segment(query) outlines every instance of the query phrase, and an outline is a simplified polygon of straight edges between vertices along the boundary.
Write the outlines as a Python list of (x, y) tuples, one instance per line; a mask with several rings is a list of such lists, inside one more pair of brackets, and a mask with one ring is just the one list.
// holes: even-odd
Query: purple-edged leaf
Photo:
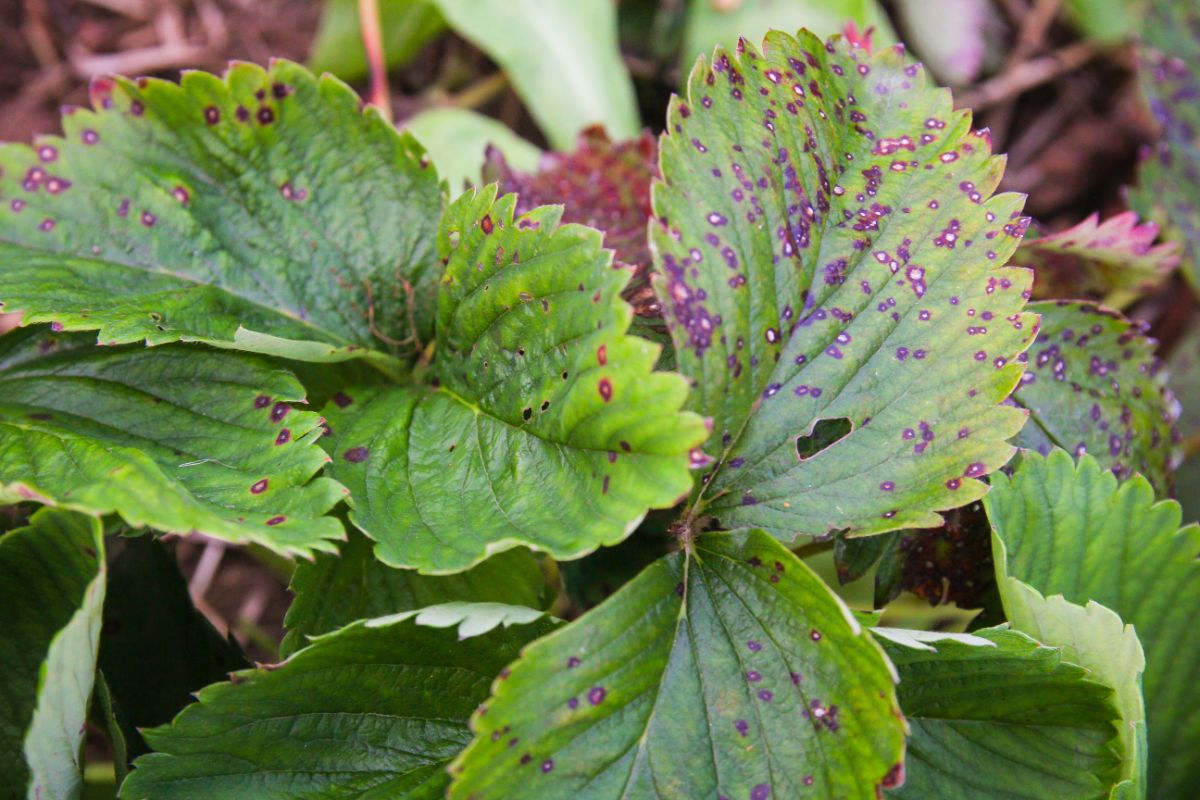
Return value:
[(1062, 231), (1023, 241), (1014, 259), (1017, 263), (1035, 268), (1034, 296), (1039, 299), (1086, 298), (1101, 300), (1111, 306), (1123, 306), (1160, 286), (1180, 262), (1180, 246), (1173, 242), (1154, 245), (1159, 233), (1159, 226), (1151, 222), (1140, 223), (1136, 212), (1127, 211), (1100, 222), (1098, 213), (1094, 213), (1078, 224)]
[(373, 109), (362, 110), (354, 91), (329, 76), (319, 79), (296, 64), (278, 60), (267, 69), (236, 62), (222, 78), (202, 72), (187, 72), (178, 85), (154, 79), (103, 78), (92, 82), (93, 109), (77, 109), (63, 117), (64, 136), (0, 146), (0, 302), (5, 310), (25, 311), (25, 322), (56, 322), (68, 330), (96, 330), (104, 343), (196, 341), (310, 361), (333, 361), (364, 357), (395, 375), (432, 335), (432, 302), (440, 272), (433, 243), (442, 202), (437, 177), (414, 138), (398, 132)]
[(718, 51), (711, 67), (702, 60), (690, 77), (688, 99), (673, 101), (661, 146), (663, 178), (654, 189), (657, 286), (676, 346), (679, 369), (694, 382), (691, 407), (714, 420), (706, 451), (718, 461), (693, 507), (733, 527), (761, 526), (784, 540), (843, 529), (862, 534), (941, 524), (935, 510), (966, 505), (986, 491), (979, 478), (1003, 465), (1014, 451), (1006, 442), (1023, 424), (1023, 414), (1001, 405), (1023, 372), (1015, 360), (1036, 333), (1036, 318), (1022, 313), (1031, 280), (1030, 271), (1003, 267), (1026, 228), (1018, 195), (990, 196), (1003, 171), (1003, 159), (992, 156), (987, 133), (972, 133), (969, 112), (955, 112), (948, 92), (927, 87), (923, 70), (893, 48), (871, 55), (836, 38), (826, 46), (805, 31), (798, 38), (770, 33), (763, 56), (747, 44), (738, 55)]
[(1027, 370), (1012, 402), (1030, 411), (1030, 420), (1020, 433), (1016, 443), (1044, 454), (1058, 446), (1078, 456), (1087, 452), (1122, 479), (1140, 471), (1162, 494), (1170, 488), (1170, 474), (1179, 459), (1174, 424), (1180, 409), (1166, 383), (1166, 374), (1154, 351), (1157, 342), (1145, 336), (1141, 328), (1118, 313), (1089, 303), (1063, 301), (1032, 303), (1029, 308), (1043, 316), (1036, 344), (1020, 359)]
[(1160, 138), (1141, 167), (1136, 188), (1130, 194), (1131, 206), (1162, 225), (1167, 236), (1182, 243), (1186, 276), (1194, 287), (1200, 286), (1200, 127), (1200, 5), (1176, 0), (1149, 0), (1143, 13), (1143, 45), (1140, 55), (1140, 82), (1154, 115), (1162, 127)]
[(595, 126), (581, 133), (575, 150), (569, 154), (549, 153), (542, 156), (537, 172), (530, 174), (511, 168), (499, 150), (489, 147), (483, 173), (484, 181), (498, 181), (502, 192), (514, 192), (518, 195), (517, 214), (525, 213), (540, 205), (560, 204), (564, 206), (563, 221), (586, 225), (604, 232), (604, 246), (614, 250), (616, 261), (633, 267), (634, 276), (624, 293), (640, 314), (650, 314), (659, 310), (646, 279), (651, 260), (646, 225), (651, 213), (650, 189), (652, 180), (657, 176), (657, 140), (646, 131), (636, 139), (612, 142), (601, 127)]
[(520, 798), (867, 798), (901, 780), (905, 725), (897, 706), (893, 672), (877, 644), (815, 573), (766, 533), (757, 530), (746, 535), (710, 534), (697, 538), (691, 551), (661, 558), (593, 611), (526, 648), (522, 656), (493, 686), (493, 697), (473, 717), (474, 740), (452, 766), (454, 800), (516, 800)]

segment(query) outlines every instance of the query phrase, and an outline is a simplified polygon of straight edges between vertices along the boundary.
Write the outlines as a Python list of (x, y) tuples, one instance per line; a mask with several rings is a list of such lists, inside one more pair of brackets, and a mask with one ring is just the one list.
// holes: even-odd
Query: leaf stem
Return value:
[(390, 100), (390, 94), (387, 78), (386, 62), (382, 37), (379, 10), (377, 0), (359, 0), (358, 4), (362, 38), (370, 71), (369, 97), (368, 102), (377, 107), (386, 119), (390, 122), (394, 120)]

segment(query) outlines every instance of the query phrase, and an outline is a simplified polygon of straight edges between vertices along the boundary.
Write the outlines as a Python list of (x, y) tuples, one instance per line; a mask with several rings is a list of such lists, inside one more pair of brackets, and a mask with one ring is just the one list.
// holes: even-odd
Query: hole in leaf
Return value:
[(844, 438), (853, 430), (853, 425), (847, 417), (828, 419), (822, 419), (815, 422), (809, 434), (798, 436), (796, 440), (796, 449), (800, 460), (804, 461), (812, 458), (831, 447)]

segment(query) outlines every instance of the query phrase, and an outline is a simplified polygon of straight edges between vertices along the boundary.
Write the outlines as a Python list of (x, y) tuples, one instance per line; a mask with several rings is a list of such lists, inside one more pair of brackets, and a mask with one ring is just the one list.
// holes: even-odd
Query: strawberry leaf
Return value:
[(878, 646), (814, 573), (766, 533), (752, 532), (747, 535), (709, 534), (696, 540), (693, 551), (664, 557), (575, 623), (533, 643), (494, 687), (492, 699), (472, 719), (476, 738), (452, 766), (451, 798), (629, 797), (650, 798), (709, 797), (866, 797), (899, 779), (905, 725), (896, 706), (892, 673)]
[(707, 451), (718, 462), (693, 504), (693, 514), (711, 514), (730, 527), (760, 526), (784, 540), (845, 529), (860, 535), (942, 523), (935, 512), (978, 500), (986, 488), (979, 478), (1003, 465), (1014, 451), (1004, 440), (1021, 428), (1022, 414), (1000, 405), (1022, 373), (1015, 359), (1036, 332), (1035, 318), (1022, 313), (1031, 278), (1029, 271), (1003, 267), (1025, 229), (1017, 195), (990, 196), (1004, 169), (984, 133), (970, 133), (970, 113), (953, 111), (949, 93), (928, 88), (921, 68), (891, 48), (871, 56), (837, 38), (824, 45), (806, 31), (797, 38), (772, 32), (763, 55), (744, 42), (736, 55), (718, 51), (711, 66), (702, 59), (691, 75), (687, 101), (674, 100), (660, 148), (663, 180), (655, 186), (652, 241), (661, 275), (655, 280), (676, 347), (679, 368), (694, 384), (690, 407), (714, 420)]
[(343, 537), (341, 523), (325, 515), (345, 494), (330, 478), (313, 478), (327, 459), (315, 442), (321, 433), (317, 414), (294, 409), (290, 403), (304, 400), (302, 387), (291, 374), (250, 355), (176, 345), (158, 348), (77, 346), (81, 337), (58, 338), (40, 327), (17, 330), (0, 338), (0, 502), (33, 501), (98, 515), (116, 512), (134, 527), (149, 526), (170, 534), (202, 533), (234, 542), (255, 542), (278, 551), (303, 555), (335, 547), (330, 540)]
[(1146, 653), (1145, 696), (1149, 738), (1151, 797), (1189, 798), (1200, 781), (1200, 685), (1193, 679), (1200, 662), (1200, 631), (1192, 620), (1200, 598), (1200, 528), (1195, 523), (1182, 528), (1180, 506), (1174, 501), (1155, 501), (1153, 489), (1140, 475), (1121, 483), (1090, 456), (1083, 456), (1076, 465), (1067, 453), (1056, 449), (1048, 457), (1026, 456), (1012, 477), (995, 476), (992, 490), (985, 501), (998, 544), (1004, 551), (1003, 569), (1047, 595), (1061, 594), (1077, 605), (1093, 600), (1110, 608), (1135, 627)]
[(395, 375), (432, 335), (431, 303), (439, 273), (433, 246), (440, 195), (437, 177), (414, 138), (396, 132), (373, 108), (363, 112), (352, 90), (329, 76), (318, 80), (300, 66), (279, 60), (268, 70), (238, 62), (221, 79), (202, 72), (185, 73), (179, 86), (158, 80), (97, 79), (92, 86), (93, 110), (78, 109), (63, 118), (64, 136), (40, 138), (34, 145), (0, 146), (0, 301), (6, 311), (24, 311), (26, 323), (54, 321), (68, 330), (97, 330), (103, 343), (195, 341), (313, 361), (334, 361), (363, 356)]
[(629, 277), (625, 269), (612, 269), (597, 232), (574, 225), (558, 226), (559, 207), (543, 207), (514, 218), (515, 195), (496, 198), (495, 186), (463, 195), (445, 212), (438, 247), (448, 263), (438, 297), (435, 386), (349, 389), (325, 411), (334, 435), (323, 441), (332, 458), (332, 474), (351, 490), (352, 521), (377, 542), (376, 556), (390, 565), (441, 574), (466, 569), (490, 554), (522, 544), (568, 559), (627, 537), (650, 508), (670, 507), (691, 489), (690, 451), (706, 437), (702, 419), (681, 411), (687, 384), (678, 375), (652, 372), (659, 346), (626, 334), (632, 313), (619, 295)]
[(1092, 304), (1063, 301), (1031, 303), (1030, 309), (1043, 315), (1036, 343), (1021, 359), (1027, 370), (1012, 401), (1030, 411), (1030, 421), (1016, 438), (1019, 445), (1046, 454), (1057, 446), (1079, 455), (1089, 453), (1121, 479), (1140, 471), (1162, 494), (1170, 487), (1170, 473), (1180, 458), (1172, 426), (1180, 409), (1166, 383), (1166, 375), (1154, 351), (1157, 342), (1145, 336), (1141, 329), (1118, 313)]
[(320, 638), (279, 665), (234, 673), (231, 682), (209, 685), (171, 724), (144, 732), (154, 752), (141, 758), (120, 791), (124, 800), (224, 800), (234, 797), (256, 800), (285, 797), (297, 800), (347, 798), (434, 798), (443, 796), (449, 780), (444, 766), (469, 739), (468, 716), (486, 696), (491, 679), (528, 643), (554, 626), (537, 611), (493, 604), (456, 604), (358, 622)]

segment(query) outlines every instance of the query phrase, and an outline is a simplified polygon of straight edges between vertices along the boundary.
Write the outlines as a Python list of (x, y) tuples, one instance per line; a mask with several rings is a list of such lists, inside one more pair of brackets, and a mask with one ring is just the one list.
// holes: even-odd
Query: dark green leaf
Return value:
[(679, 369), (695, 383), (689, 406), (714, 420), (707, 452), (719, 460), (693, 507), (731, 527), (760, 526), (787, 542), (800, 533), (818, 536), (843, 528), (859, 535), (942, 524), (935, 511), (969, 504), (987, 490), (980, 478), (1004, 464), (1014, 451), (1005, 441), (1023, 424), (1020, 412), (1000, 405), (1023, 372), (1016, 360), (1037, 330), (1032, 315), (1022, 313), (1031, 278), (1027, 270), (1003, 267), (1024, 231), (1020, 196), (991, 194), (1003, 172), (1003, 158), (993, 157), (987, 133), (972, 133), (970, 113), (953, 110), (950, 94), (927, 86), (923, 71), (891, 47), (872, 56), (835, 38), (827, 46), (805, 31), (796, 38), (773, 32), (762, 56), (748, 44), (736, 54), (718, 51), (710, 68), (702, 59), (690, 77), (687, 101), (673, 101), (660, 147), (664, 179), (654, 189), (657, 224), (650, 231), (661, 273), (657, 285), (677, 349)]
[(1151, 797), (1186, 798), (1200, 781), (1200, 686), (1193, 677), (1200, 666), (1200, 628), (1194, 622), (1195, 610), (1200, 604), (1200, 528), (1193, 524), (1180, 529), (1181, 511), (1174, 501), (1156, 502), (1150, 485), (1138, 475), (1121, 484), (1088, 455), (1075, 464), (1067, 453), (1056, 449), (1046, 458), (1029, 454), (1012, 477), (997, 476), (985, 502), (997, 539), (1005, 551), (1007, 572), (1047, 595), (1063, 593), (1068, 601), (1080, 604), (1092, 600), (1109, 607), (1136, 628), (1146, 653), (1145, 690), (1149, 737)]
[(325, 411), (334, 435), (323, 441), (332, 456), (332, 473), (351, 490), (352, 520), (378, 543), (375, 555), (389, 564), (440, 574), (462, 570), (501, 550), (521, 544), (569, 559), (626, 538), (649, 509), (674, 505), (692, 486), (689, 452), (707, 435), (701, 418), (681, 411), (687, 384), (678, 374), (651, 372), (660, 347), (626, 334), (632, 314), (620, 295), (630, 273), (610, 267), (611, 254), (600, 249), (600, 233), (575, 225), (557, 225), (561, 207), (543, 207), (514, 219), (515, 195), (496, 199), (495, 185), (455, 200), (444, 217), (438, 248), (448, 261), (438, 304), (435, 388), (414, 386), (348, 390)]
[(173, 552), (160, 541), (148, 536), (135, 538), (115, 537), (109, 541), (110, 560), (99, 661), (121, 730), (129, 761), (148, 751), (138, 729), (165, 724), (192, 701), (192, 693), (209, 684), (224, 679), (229, 672), (249, 666), (235, 640), (223, 638), (193, 605), (186, 581), (178, 569)]
[(284, 620), (289, 631), (280, 648), (285, 657), (305, 646), (308, 637), (329, 632), (359, 619), (378, 617), (452, 601), (495, 602), (543, 609), (547, 604), (545, 580), (537, 561), (527, 549), (513, 549), (492, 557), (466, 572), (443, 576), (423, 576), (414, 571), (392, 568), (373, 558), (373, 542), (353, 530), (337, 555), (320, 553), (313, 562), (303, 562), (297, 565), (290, 587), (296, 596)]
[(900, 674), (899, 695), (901, 707), (912, 728), (905, 763), (906, 779), (897, 797), (1026, 800), (1097, 798), (1117, 780), (1120, 756), (1114, 749), (1116, 709), (1111, 688), (1087, 679), (1087, 670), (1063, 661), (1060, 649), (1041, 646), (1023, 633), (995, 628), (976, 632), (977, 642), (947, 639), (922, 647), (903, 646), (881, 635), (879, 640)]
[(492, 680), (526, 643), (553, 628), (538, 611), (492, 604), (454, 604), (357, 623), (319, 638), (278, 666), (237, 672), (231, 682), (211, 685), (169, 725), (145, 732), (154, 753), (141, 758), (122, 788), (122, 800), (247, 800), (329, 798), (432, 800), (443, 796), (449, 779), (444, 766), (469, 740), (468, 717), (486, 696)]
[(69, 330), (97, 330), (104, 343), (198, 341), (317, 362), (366, 357), (393, 375), (405, 371), (404, 358), (419, 351), (432, 332), (432, 300), (439, 274), (433, 243), (441, 203), (437, 177), (414, 138), (396, 132), (372, 107), (363, 112), (355, 93), (332, 77), (316, 79), (299, 65), (277, 60), (268, 70), (236, 62), (223, 79), (201, 72), (186, 72), (179, 86), (159, 80), (96, 79), (91, 87), (94, 110), (78, 109), (63, 118), (64, 137), (42, 137), (33, 144), (0, 146), (0, 267), (5, 275), (0, 297), (6, 311), (25, 311), (25, 323), (54, 321)]
[(0, 784), (8, 797), (65, 798), (77, 796), (81, 782), (81, 747), (95, 669), (105, 591), (104, 545), (98, 520), (70, 512), (47, 509), (34, 514), (29, 526), (0, 537), (0, 604), (4, 621), (0, 628), (0, 774)]
[(658, 561), (603, 604), (569, 626), (531, 645), (495, 689), (493, 699), (472, 719), (477, 738), (450, 769), (456, 776), (449, 796), (477, 800), (557, 797), (730, 798), (868, 797), (899, 779), (905, 725), (896, 706), (892, 672), (880, 650), (836, 596), (798, 559), (762, 531), (742, 535), (714, 534), (696, 539), (691, 556), (678, 553)]
[(1045, 455), (1056, 446), (1078, 455), (1088, 452), (1120, 478), (1126, 478), (1139, 471), (1163, 494), (1170, 485), (1169, 475), (1179, 459), (1172, 427), (1180, 409), (1166, 384), (1166, 375), (1155, 352), (1156, 342), (1145, 336), (1142, 329), (1116, 312), (1088, 303), (1060, 301), (1030, 304), (1030, 309), (1043, 315), (1036, 343), (1021, 359), (1027, 370), (1013, 398), (1017, 405), (1029, 409), (1031, 419), (1018, 436), (1017, 443)]
[(330, 478), (312, 477), (328, 459), (314, 441), (321, 435), (319, 415), (294, 409), (290, 403), (304, 400), (304, 391), (293, 375), (253, 355), (185, 346), (105, 348), (73, 346), (79, 337), (70, 337), (59, 353), (58, 340), (41, 327), (17, 330), (0, 338), (0, 501), (26, 499), (95, 514), (118, 513), (131, 525), (181, 534), (198, 532), (235, 542), (256, 542), (280, 551), (303, 554), (335, 547), (329, 540), (343, 537), (341, 523), (323, 515), (344, 496), (344, 490)]

